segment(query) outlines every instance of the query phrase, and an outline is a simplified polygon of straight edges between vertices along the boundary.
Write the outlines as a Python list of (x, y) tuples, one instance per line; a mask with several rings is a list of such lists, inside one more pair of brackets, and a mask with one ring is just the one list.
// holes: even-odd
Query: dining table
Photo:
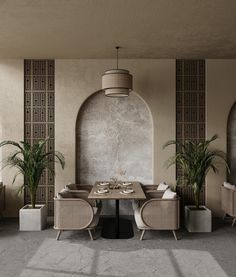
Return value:
[(101, 236), (108, 239), (125, 239), (132, 238), (134, 235), (132, 221), (129, 219), (121, 217), (120, 216), (119, 208), (120, 200), (145, 200), (146, 198), (145, 194), (140, 183), (138, 182), (121, 182), (123, 181), (118, 182), (100, 181), (102, 182), (96, 181), (91, 191), (88, 196), (89, 199), (102, 200), (115, 200), (115, 216), (111, 217), (104, 217), (103, 220)]

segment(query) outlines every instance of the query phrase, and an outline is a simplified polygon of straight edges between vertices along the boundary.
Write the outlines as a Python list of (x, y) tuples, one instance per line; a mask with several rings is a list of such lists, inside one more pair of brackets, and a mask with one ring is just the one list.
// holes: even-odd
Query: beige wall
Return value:
[[(56, 60), (56, 148), (64, 153), (66, 158), (66, 167), (64, 171), (57, 169), (56, 182), (56, 191), (60, 190), (67, 182), (75, 180), (75, 124), (77, 115), (81, 105), (89, 95), (101, 88), (101, 74), (114, 65), (114, 60)], [(163, 166), (166, 159), (174, 152), (174, 148), (163, 151), (161, 146), (168, 140), (175, 137), (175, 60), (121, 60), (122, 67), (129, 69), (134, 77), (134, 89), (147, 103), (152, 113), (154, 125), (154, 183), (164, 180), (173, 184), (175, 183), (175, 171), (174, 167), (168, 170)], [(214, 146), (226, 152), (226, 134), (227, 118), (231, 107), (236, 99), (236, 60), (206, 60), (206, 69), (207, 117), (207, 138), (217, 133), (220, 137)], [(19, 140), (23, 139), (23, 60), (0, 60), (0, 140), (7, 139)], [(210, 173), (207, 179), (207, 204), (217, 215), (221, 214), (220, 203), (220, 185), (225, 179), (225, 170), (221, 168), (220, 175)], [(7, 205), (6, 216), (16, 216), (23, 200), (16, 195), (16, 187), (22, 180), (18, 179), (16, 185), (11, 185), (14, 170), (5, 169), (0, 175), (0, 179), (7, 185)], [(3, 159), (9, 152), (9, 148), (4, 148), (2, 153)]]
[[(23, 75), (23, 60), (0, 60), (0, 141), (5, 140), (14, 140), (18, 141), (23, 139), (23, 124), (24, 116), (23, 112), (24, 108), (23, 97), (23, 86), (24, 82)], [(13, 217), (18, 215), (18, 209), (23, 205), (22, 197), (16, 194), (17, 188), (19, 184), (22, 184), (22, 178), (18, 177), (14, 185), (12, 185), (12, 182), (15, 171), (14, 169), (9, 169), (5, 168), (1, 173), (0, 178), (6, 186), (6, 207), (5, 216)], [(1, 155), (4, 159), (10, 152), (14, 151), (14, 147), (5, 147), (0, 149), (0, 160), (2, 160)]]
[[(214, 147), (226, 152), (227, 126), (227, 119), (231, 108), (233, 104), (236, 100), (236, 60), (235, 59), (231, 60), (206, 60), (206, 88), (207, 98), (207, 120), (206, 133), (208, 138), (215, 134), (219, 134), (219, 139), (214, 143)], [(215, 213), (219, 215), (221, 214), (220, 201), (220, 186), (222, 182), (226, 180), (226, 174), (225, 167), (221, 165), (219, 175), (217, 175), (210, 173), (207, 179), (207, 188), (206, 192), (207, 198), (207, 206), (212, 209)]]
[[(64, 153), (66, 160), (66, 167), (64, 171), (57, 169), (56, 176), (56, 191), (60, 190), (66, 183), (75, 181), (75, 128), (76, 118), (81, 105), (85, 100), (90, 95), (101, 88), (101, 77), (105, 70), (109, 69), (116, 64), (114, 60), (56, 60), (56, 102), (55, 121), (56, 127), (55, 140), (56, 149)], [(130, 70), (134, 78), (134, 90), (145, 100), (149, 107), (153, 116), (154, 132), (154, 147), (153, 151), (154, 163), (154, 182), (157, 183), (164, 180), (171, 184), (175, 184), (175, 167), (167, 170), (164, 166), (164, 163), (173, 152), (174, 148), (163, 151), (162, 146), (167, 140), (175, 138), (175, 60), (153, 60), (122, 60), (120, 63), (122, 67)]]

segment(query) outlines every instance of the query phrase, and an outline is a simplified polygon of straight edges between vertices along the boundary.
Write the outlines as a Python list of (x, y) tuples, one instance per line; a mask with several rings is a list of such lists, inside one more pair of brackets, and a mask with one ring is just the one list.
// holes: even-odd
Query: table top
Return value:
[[(102, 182), (96, 182), (88, 196), (88, 198), (92, 199), (111, 200), (129, 200), (134, 199), (139, 200), (146, 199), (146, 197), (144, 193), (140, 183), (138, 182), (131, 182), (130, 181), (131, 185), (127, 186), (124, 186), (120, 185), (124, 182), (116, 182), (118, 183), (110, 182), (106, 182), (110, 184), (106, 186), (102, 186), (98, 185)], [(105, 188), (105, 187), (109, 188), (109, 193), (99, 194), (96, 193), (98, 189)], [(133, 190), (135, 191), (133, 193), (125, 194), (121, 193), (126, 187), (134, 189)], [(119, 185), (119, 188), (114, 189), (116, 188), (111, 189), (111, 187), (117, 186), (115, 185)]]

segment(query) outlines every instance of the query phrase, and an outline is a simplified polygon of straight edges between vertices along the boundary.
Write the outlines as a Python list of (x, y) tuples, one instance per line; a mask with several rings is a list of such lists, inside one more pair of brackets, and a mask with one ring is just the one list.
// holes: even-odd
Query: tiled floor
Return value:
[(60, 242), (55, 240), (56, 235), (56, 231), (51, 227), (41, 232), (19, 232), (18, 227), (17, 220), (13, 220), (5, 219), (0, 221), (0, 276), (3, 277), (37, 277), (59, 276), (61, 277), (74, 276), (89, 277), (93, 276), (106, 277), (134, 276), (138, 277), (155, 276), (184, 276), (188, 277), (195, 276), (207, 277), (211, 276), (215, 277), (236, 276), (236, 227), (232, 228), (229, 221), (223, 222), (216, 219), (213, 233), (198, 234), (188, 233), (182, 229), (178, 234), (182, 237), (180, 241), (175, 241), (171, 232), (167, 231), (152, 231), (145, 233), (145, 241), (139, 241), (139, 233), (135, 231), (135, 237), (128, 240), (107, 240), (99, 237), (99, 231), (95, 234), (98, 238), (94, 241), (90, 241), (88, 233), (83, 231), (65, 232), (62, 234)]

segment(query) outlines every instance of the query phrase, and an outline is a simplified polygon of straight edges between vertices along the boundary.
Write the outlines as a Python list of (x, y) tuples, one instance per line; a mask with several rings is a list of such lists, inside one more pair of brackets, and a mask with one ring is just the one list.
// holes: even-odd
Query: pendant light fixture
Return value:
[(130, 72), (127, 70), (118, 68), (118, 56), (119, 46), (116, 47), (117, 53), (117, 68), (115, 69), (107, 70), (102, 77), (102, 90), (104, 90), (105, 94), (105, 96), (112, 97), (127, 97), (129, 96), (129, 92), (131, 92), (133, 87), (132, 84), (132, 75), (128, 73)]

